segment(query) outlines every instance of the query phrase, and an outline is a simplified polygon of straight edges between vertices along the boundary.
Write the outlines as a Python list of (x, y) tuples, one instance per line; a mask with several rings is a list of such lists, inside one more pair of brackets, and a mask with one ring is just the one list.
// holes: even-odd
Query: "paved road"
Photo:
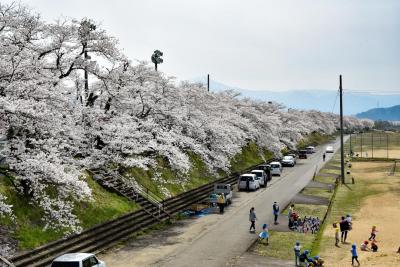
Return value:
[[(128, 241), (123, 245), (102, 253), (99, 257), (113, 267), (136, 267), (149, 266), (153, 267), (166, 266), (188, 266), (192, 267), (199, 266), (230, 266), (235, 263), (238, 257), (242, 255), (255, 240), (257, 236), (248, 232), (249, 225), (248, 214), (250, 207), (255, 206), (258, 219), (257, 226), (260, 231), (262, 223), (272, 223), (272, 201), (278, 201), (282, 209), (303, 188), (308, 184), (317, 168), (323, 167), (322, 159), (323, 147), (317, 148), (317, 152), (306, 160), (299, 160), (297, 166), (293, 168), (285, 168), (282, 177), (274, 177), (268, 188), (259, 190), (255, 192), (235, 192), (233, 202), (226, 210), (225, 215), (211, 214), (198, 218), (192, 218), (180, 221), (173, 226), (161, 231), (155, 231), (150, 234)], [(333, 154), (327, 154), (327, 161), (331, 158)], [(338, 149), (339, 143), (335, 142), (334, 147)], [(270, 260), (265, 258), (266, 262)]]
[[(315, 171), (323, 166), (322, 157), (324, 146), (317, 148), (316, 152), (306, 160), (300, 160), (295, 168), (285, 168), (283, 174), (280, 178), (273, 178), (271, 186), (266, 189), (255, 192), (253, 197), (244, 202), (238, 207), (232, 209), (223, 216), (223, 220), (220, 220), (209, 228), (205, 232), (194, 238), (190, 244), (176, 250), (156, 263), (156, 266), (190, 267), (201, 266), (214, 267), (227, 266), (232, 259), (244, 253), (247, 249), (254, 241), (256, 236), (248, 231), (249, 225), (248, 218), (249, 208), (255, 207), (258, 219), (257, 226), (259, 231), (263, 223), (272, 221), (272, 207), (273, 201), (278, 201), (282, 208), (288, 204), (292, 197), (304, 188), (312, 178)], [(339, 148), (339, 143), (337, 139), (334, 144), (334, 148)], [(327, 154), (327, 161), (331, 158), (333, 154)]]

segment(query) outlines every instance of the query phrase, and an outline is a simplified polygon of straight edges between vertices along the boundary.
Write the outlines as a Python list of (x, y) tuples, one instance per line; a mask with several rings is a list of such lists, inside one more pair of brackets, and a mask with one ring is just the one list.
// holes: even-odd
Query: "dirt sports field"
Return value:
[[(396, 253), (400, 245), (400, 162), (397, 163), (397, 170), (393, 175), (389, 175), (392, 167), (394, 163), (366, 162), (353, 163), (352, 174), (355, 178), (357, 184), (346, 186), (341, 186), (338, 190), (336, 199), (333, 205), (331, 214), (328, 218), (329, 223), (325, 229), (323, 236), (320, 254), (324, 259), (327, 266), (351, 266), (351, 255), (350, 250), (353, 243), (357, 243), (357, 249), (361, 266), (381, 266), (383, 267), (400, 266), (400, 254)], [(339, 220), (341, 215), (351, 214), (353, 218), (353, 229), (349, 233), (348, 244), (340, 244), (340, 248), (334, 247), (334, 233), (331, 223)], [(378, 253), (370, 252), (360, 251), (360, 244), (364, 241), (369, 239), (372, 225), (376, 225), (378, 230), (377, 237)], [(347, 202), (353, 202), (350, 206)]]

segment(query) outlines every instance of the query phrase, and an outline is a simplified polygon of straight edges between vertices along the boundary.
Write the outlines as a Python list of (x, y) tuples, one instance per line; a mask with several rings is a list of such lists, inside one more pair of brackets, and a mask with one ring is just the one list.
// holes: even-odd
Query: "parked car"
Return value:
[(291, 156), (284, 156), (281, 162), (283, 166), (289, 166), (294, 167), (295, 165), (295, 161), (293, 157)]
[(276, 162), (272, 162), (270, 163), (271, 169), (271, 175), (274, 175), (281, 176), (282, 168), (282, 166), (280, 162), (278, 162), (274, 161)]
[(250, 174), (244, 174), (239, 177), (238, 188), (239, 191), (244, 190), (252, 190), (254, 191), (260, 188), (260, 185), (257, 179), (255, 174), (248, 173)]
[(266, 173), (267, 177), (267, 181), (270, 181), (271, 179), (271, 169), (270, 164), (262, 164), (260, 165), (256, 167), (255, 166), (255, 170), (262, 170)]
[(299, 159), (307, 159), (307, 151), (305, 150), (299, 150)]
[(260, 187), (266, 187), (267, 185), (268, 178), (267, 177), (266, 173), (262, 170), (252, 170), (251, 173), (256, 175), (256, 179), (257, 179), (260, 185)]
[(106, 267), (106, 264), (102, 261), (97, 259), (95, 255), (90, 253), (69, 253), (56, 258), (52, 263), (51, 267)]
[(307, 152), (307, 154), (310, 154), (315, 153), (315, 147), (313, 146), (309, 146), (305, 148)]
[(287, 155), (288, 156), (292, 156), (294, 160), (295, 164), (297, 164), (297, 154), (292, 153)]
[(326, 151), (324, 152), (329, 153), (334, 153), (334, 151), (333, 146), (327, 146), (326, 149)]
[(232, 199), (233, 193), (232, 188), (230, 184), (223, 184), (219, 183), (214, 185), (214, 191), (213, 193), (218, 195), (219, 194), (224, 194), (225, 200), (225, 204), (230, 204), (232, 203)]

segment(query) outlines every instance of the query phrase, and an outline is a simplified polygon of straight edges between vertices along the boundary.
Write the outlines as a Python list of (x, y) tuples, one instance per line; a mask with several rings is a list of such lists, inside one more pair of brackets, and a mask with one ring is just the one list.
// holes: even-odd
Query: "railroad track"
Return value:
[[(235, 173), (227, 177), (219, 179), (171, 198), (166, 199), (161, 202), (165, 212), (160, 212), (158, 207), (149, 205), (137, 211), (132, 212), (107, 222), (98, 225), (88, 229), (79, 234), (74, 235), (49, 243), (30, 251), (19, 254), (9, 260), (17, 267), (42, 267), (49, 266), (54, 258), (66, 253), (83, 252), (98, 253), (107, 249), (119, 242), (126, 240), (134, 233), (149, 227), (159, 222), (167, 219), (172, 215), (184, 210), (193, 204), (200, 202), (206, 199), (213, 190), (215, 183), (225, 183), (236, 184), (239, 173)], [(239, 172), (244, 173), (254, 168), (258, 164)]]

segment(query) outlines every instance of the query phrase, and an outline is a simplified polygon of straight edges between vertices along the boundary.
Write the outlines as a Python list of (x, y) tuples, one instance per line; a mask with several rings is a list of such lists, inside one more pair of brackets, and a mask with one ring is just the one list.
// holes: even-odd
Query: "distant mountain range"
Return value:
[[(254, 99), (269, 101), (274, 101), (282, 104), (289, 108), (301, 109), (305, 110), (314, 109), (326, 112), (330, 112), (339, 113), (339, 99), (337, 96), (337, 91), (329, 90), (301, 90), (279, 91), (262, 91), (243, 89), (238, 87), (226, 85), (217, 81), (211, 80), (210, 83), (210, 91), (221, 91), (229, 89), (232, 89), (240, 92), (242, 97), (248, 97)], [(378, 106), (381, 107), (388, 107), (396, 105), (400, 103), (400, 93), (384, 94), (378, 94), (359, 92), (350, 92), (345, 90), (343, 95), (344, 99), (344, 115), (354, 115)], [(206, 85), (206, 78), (194, 79), (194, 82), (200, 82)]]
[(400, 121), (400, 105), (396, 105), (388, 108), (374, 108), (367, 111), (363, 112), (357, 114), (356, 117), (361, 118), (366, 118), (374, 120), (379, 120), (396, 121)]

